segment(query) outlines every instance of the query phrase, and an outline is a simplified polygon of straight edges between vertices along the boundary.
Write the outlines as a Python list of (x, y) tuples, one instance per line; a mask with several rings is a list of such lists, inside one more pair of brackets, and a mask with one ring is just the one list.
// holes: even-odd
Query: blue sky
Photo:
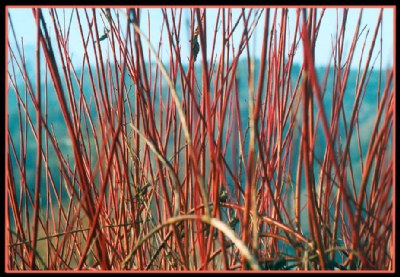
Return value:
[[(317, 41), (316, 49), (316, 58), (315, 62), (317, 66), (323, 66), (328, 63), (332, 50), (332, 40), (335, 39), (337, 22), (340, 26), (342, 15), (342, 10), (334, 8), (327, 8), (324, 15)], [(378, 32), (378, 40), (372, 58), (373, 60), (378, 56), (380, 38), (382, 34), (382, 61), (383, 67), (389, 67), (393, 65), (394, 45), (394, 8), (388, 7), (384, 9), (383, 18), (383, 33)], [(9, 10), (18, 39), (23, 38), (25, 46), (35, 46), (35, 24), (31, 8), (16, 8), (9, 8)], [(163, 49), (161, 52), (161, 57), (165, 62), (169, 55), (168, 41), (166, 32), (161, 33), (162, 13), (160, 8), (143, 8), (141, 14), (143, 31), (148, 34), (147, 21), (149, 15), (151, 20), (150, 33), (150, 39), (154, 47), (157, 47), (160, 39), (160, 33), (162, 36)], [(367, 54), (377, 20), (380, 9), (377, 7), (366, 7), (363, 12), (363, 16), (361, 28), (365, 26), (365, 30), (361, 35), (355, 55), (352, 67), (357, 67), (361, 52), (363, 42), (366, 38), (367, 45), (363, 57), (364, 62)], [(82, 43), (75, 15), (72, 21), (71, 30), (75, 30), (70, 34), (69, 45), (73, 62), (81, 61), (83, 53), (82, 48)], [(353, 35), (360, 10), (359, 8), (350, 8), (346, 30), (347, 34), (345, 38), (344, 53), (346, 55), (350, 47)], [(190, 48), (189, 37), (190, 33), (186, 23), (190, 18), (190, 13), (189, 9), (183, 9), (181, 44), (182, 57), (188, 57)], [(211, 45), (212, 33), (216, 25), (217, 8), (207, 8), (208, 53), (211, 53)], [(251, 54), (259, 57), (262, 51), (256, 51), (261, 49), (262, 30), (263, 24), (260, 24), (255, 31), (253, 38), (250, 45)], [(290, 42), (294, 32), (296, 12), (294, 8), (289, 8), (288, 44)], [(63, 24), (64, 16), (68, 25), (69, 17), (73, 9), (63, 9), (59, 8), (58, 13), (60, 24)], [(297, 63), (302, 63), (302, 51), (300, 42), (299, 48), (294, 58)], [(48, 10), (44, 8), (44, 15), (47, 22), (47, 26), (51, 28), (52, 24)], [(240, 23), (236, 32), (235, 30), (237, 45), (243, 28)], [(238, 17), (241, 10), (238, 8), (232, 8), (232, 15), (234, 19)], [(221, 50), (220, 36), (218, 36), (216, 47), (216, 54)], [(108, 44), (105, 42), (100, 45), (107, 51)], [(85, 17), (82, 9), (80, 10), (81, 19)], [(282, 10), (278, 10), (278, 23)], [(272, 19), (275, 9), (272, 9), (270, 14)], [(260, 23), (264, 21), (264, 13), (260, 19)], [(88, 27), (83, 24), (83, 29), (87, 31)], [(9, 42), (13, 45), (14, 41), (12, 37)], [(319, 17), (321, 10), (320, 8), (316, 17)], [(124, 11), (119, 8), (120, 14)], [(99, 32), (103, 32), (100, 27)], [(91, 17), (91, 10), (89, 14)]]

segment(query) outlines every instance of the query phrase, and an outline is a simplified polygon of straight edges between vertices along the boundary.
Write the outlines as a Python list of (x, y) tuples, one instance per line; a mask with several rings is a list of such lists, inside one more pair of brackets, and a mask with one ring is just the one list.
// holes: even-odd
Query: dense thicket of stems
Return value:
[[(9, 117), (6, 141), (6, 262), (8, 270), (98, 270), (230, 270), (243, 269), (394, 270), (394, 98), (393, 69), (384, 70), (375, 57), (382, 25), (382, 9), (374, 27), (371, 43), (363, 42), (362, 9), (355, 30), (346, 30), (347, 9), (341, 10), (344, 19), (337, 23), (337, 37), (332, 40), (332, 49), (317, 49), (316, 44), (325, 9), (296, 9), (296, 30), (288, 30), (288, 8), (242, 9), (239, 17), (234, 19), (229, 8), (220, 8), (214, 21), (207, 18), (207, 9), (188, 8), (190, 41), (183, 41), (183, 10), (179, 8), (162, 8), (162, 29), (158, 45), (151, 45), (148, 37), (152, 20), (149, 15), (145, 26), (140, 8), (112, 9), (73, 9), (69, 19), (59, 17), (61, 9), (33, 8), (32, 13), (36, 23), (37, 41), (35, 52), (29, 54), (13, 29), (13, 18), (8, 17), (8, 107)], [(68, 37), (77, 34), (82, 42), (83, 58), (80, 64), (72, 63)], [(318, 51), (332, 51), (331, 64), (322, 71), (314, 65)], [(375, 114), (364, 115), (367, 98), (376, 101)], [(263, 41), (256, 60), (251, 44), (254, 39)], [(304, 59), (300, 66), (294, 64), (293, 58), (300, 46)], [(182, 56), (181, 46), (192, 43), (190, 57)], [(360, 48), (367, 53), (365, 61), (358, 61), (354, 53)], [(346, 49), (344, 39), (347, 32), (352, 32), (352, 44)], [(29, 70), (27, 58), (35, 54), (35, 70)], [(79, 30), (70, 29), (72, 20), (78, 22)], [(261, 25), (262, 34), (254, 34), (256, 25)], [(349, 68), (353, 62), (359, 66), (357, 70)], [(349, 90), (350, 82), (356, 83), (354, 90)], [(168, 49), (168, 59), (160, 59)], [(365, 128), (366, 116), (372, 123)], [(162, 34), (167, 34), (168, 41), (162, 41)], [(50, 21), (46, 21), (43, 13), (49, 14)]]

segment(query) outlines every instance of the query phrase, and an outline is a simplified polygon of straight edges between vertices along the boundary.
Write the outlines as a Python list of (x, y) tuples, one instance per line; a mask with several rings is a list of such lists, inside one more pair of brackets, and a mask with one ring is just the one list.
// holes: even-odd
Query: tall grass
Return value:
[[(348, 9), (343, 9), (343, 20), (337, 23), (337, 38), (332, 41), (332, 50), (315, 48), (325, 9), (297, 9), (295, 35), (288, 39), (288, 9), (243, 9), (237, 21), (233, 19), (230, 9), (220, 8), (215, 21), (207, 19), (207, 9), (190, 8), (190, 42), (181, 39), (185, 29), (182, 9), (162, 9), (163, 22), (159, 45), (151, 45), (144, 31), (150, 29), (151, 17), (144, 26), (140, 8), (112, 9), (74, 9), (69, 19), (60, 20), (60, 10), (33, 8), (37, 38), (35, 53), (27, 53), (13, 28), (13, 17), (8, 17), (8, 83), (9, 113), (6, 148), (7, 159), (6, 180), (6, 270), (235, 270), (239, 269), (298, 270), (394, 270), (394, 264), (394, 190), (394, 94), (393, 68), (386, 71), (373, 58), (373, 50), (380, 47), (378, 34), (382, 26), (382, 10), (373, 30), (371, 44), (362, 41), (362, 9), (355, 30), (346, 30)], [(362, 128), (361, 121), (365, 97), (375, 97), (377, 106), (372, 129)], [(78, 34), (82, 42), (83, 58), (79, 64), (72, 63), (68, 40), (72, 33)], [(315, 66), (315, 56), (320, 51), (332, 51), (332, 60), (322, 76)], [(360, 47), (368, 54), (365, 61), (359, 61), (356, 75), (351, 74), (350, 66), (355, 59), (355, 50)], [(299, 72), (295, 74), (293, 58), (301, 44), (304, 58)], [(257, 64), (249, 42), (254, 39), (263, 41)], [(193, 44), (190, 56), (183, 56), (180, 48), (183, 43)], [(371, 76), (379, 76), (377, 91), (368, 89)], [(28, 55), (35, 55), (35, 71), (31, 71), (26, 64)], [(164, 44), (169, 47), (168, 62), (159, 58)], [(239, 47), (235, 47), (233, 35), (239, 32), (237, 26), (242, 26)], [(344, 42), (348, 31), (352, 37), (351, 45), (346, 48)], [(263, 25), (263, 33), (255, 35), (255, 25)], [(349, 82), (356, 81), (355, 92), (347, 89)], [(70, 21), (77, 21), (79, 30), (70, 29)], [(247, 76), (246, 92), (239, 84)], [(238, 72), (242, 61), (246, 63), (245, 72)], [(50, 22), (46, 22), (43, 13), (50, 13)], [(168, 41), (161, 41), (162, 33), (168, 34)], [(207, 25), (215, 29), (213, 34), (207, 33)], [(216, 50), (219, 39), (222, 43), (220, 52)], [(198, 54), (195, 48), (196, 40), (199, 44)]]

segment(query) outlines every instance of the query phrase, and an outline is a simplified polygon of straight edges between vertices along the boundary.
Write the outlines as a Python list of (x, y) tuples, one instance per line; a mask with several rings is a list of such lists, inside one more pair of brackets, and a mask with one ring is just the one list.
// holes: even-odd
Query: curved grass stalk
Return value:
[[(138, 26), (132, 22), (131, 23), (133, 26), (135, 31), (139, 33), (144, 39), (149, 48), (153, 54), (159, 67), (160, 67), (162, 73), (168, 85), (171, 90), (174, 101), (181, 121), (185, 137), (190, 149), (192, 149), (192, 142), (187, 122), (185, 113), (181, 105), (176, 91), (172, 81), (169, 77), (166, 69), (161, 60), (159, 59), (155, 50), (152, 46), (149, 39), (145, 36)], [(210, 216), (210, 209), (208, 205), (208, 198), (205, 190), (203, 181), (201, 177), (197, 176), (199, 183), (200, 191), (204, 201), (206, 214)], [(194, 151), (189, 151), (192, 153)], [(178, 215), (174, 213), (175, 216)]]
[(124, 261), (122, 265), (122, 269), (126, 269), (127, 264), (132, 258), (137, 249), (148, 239), (157, 232), (166, 226), (174, 224), (184, 220), (201, 220), (202, 222), (210, 225), (224, 233), (225, 236), (232, 240), (246, 260), (248, 261), (251, 268), (255, 270), (259, 270), (261, 269), (257, 261), (248, 248), (243, 242), (227, 224), (216, 218), (211, 218), (206, 215), (201, 216), (193, 215), (184, 215), (176, 217), (170, 218), (165, 222), (159, 225), (155, 228), (139, 241), (135, 245), (135, 246), (127, 257)]
[(178, 216), (180, 207), (180, 195), (178, 185), (179, 187), (180, 182), (172, 166), (167, 159), (165, 159), (150, 140), (143, 134), (131, 123), (130, 124), (130, 125), (133, 129), (136, 132), (142, 137), (156, 156), (169, 171), (174, 181), (174, 186), (173, 188), (176, 196), (175, 198), (174, 211), (173, 215), (174, 217)]

